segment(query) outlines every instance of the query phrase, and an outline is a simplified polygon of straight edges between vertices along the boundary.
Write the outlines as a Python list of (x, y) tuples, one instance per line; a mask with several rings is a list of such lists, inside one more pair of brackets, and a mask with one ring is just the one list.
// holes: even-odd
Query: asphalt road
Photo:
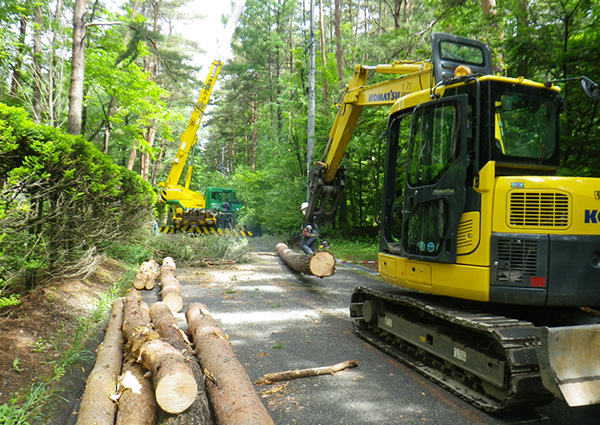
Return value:
[[(272, 394), (264, 394), (263, 401), (276, 424), (328, 425), (333, 424), (363, 425), (426, 424), (600, 424), (600, 406), (570, 408), (557, 399), (548, 406), (517, 414), (505, 415), (491, 415), (479, 410), (362, 341), (354, 334), (348, 312), (348, 305), (352, 291), (358, 285), (368, 286), (377, 277), (352, 267), (339, 266), (334, 276), (322, 279), (297, 273), (289, 268), (274, 253), (258, 253), (256, 263), (237, 265), (230, 269), (178, 269), (177, 276), (183, 286), (184, 308), (195, 301), (205, 304), (227, 334), (239, 359), (244, 365), (251, 380), (257, 380), (267, 373), (332, 365), (347, 360), (357, 360), (360, 366), (331, 375), (297, 379), (274, 385), (257, 387), (259, 394), (275, 389)], [(157, 291), (143, 294), (147, 302), (155, 302)], [(185, 327), (184, 314), (177, 314), (181, 326)]]

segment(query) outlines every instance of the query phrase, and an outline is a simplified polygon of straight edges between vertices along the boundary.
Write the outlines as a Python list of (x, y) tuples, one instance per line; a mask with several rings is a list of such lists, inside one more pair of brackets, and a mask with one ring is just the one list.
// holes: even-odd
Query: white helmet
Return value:
[(309, 206), (308, 202), (303, 202), (301, 205), (301, 210), (304, 215), (306, 215), (307, 209), (308, 211), (308, 206)]

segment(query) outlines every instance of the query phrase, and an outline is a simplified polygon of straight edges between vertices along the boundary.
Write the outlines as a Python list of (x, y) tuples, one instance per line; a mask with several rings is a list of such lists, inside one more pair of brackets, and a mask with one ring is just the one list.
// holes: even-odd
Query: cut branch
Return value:
[(354, 367), (358, 367), (358, 361), (354, 360), (350, 360), (330, 366), (314, 368), (303, 369), (274, 373), (265, 374), (262, 379), (255, 382), (255, 385), (267, 385), (277, 381), (281, 381), (329, 374), (333, 374), (342, 370)]

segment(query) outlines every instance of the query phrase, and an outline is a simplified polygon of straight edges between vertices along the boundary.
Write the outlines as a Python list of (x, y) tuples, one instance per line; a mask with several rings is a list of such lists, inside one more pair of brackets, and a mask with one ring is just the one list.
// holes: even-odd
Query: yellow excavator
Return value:
[[(400, 61), (387, 65), (357, 66), (341, 100), (323, 159), (314, 165), (309, 175), (309, 205), (306, 217), (323, 224), (335, 215), (345, 182), (342, 160), (364, 106), (389, 106), (380, 239), (379, 270), (383, 282), (355, 289), (349, 306), (356, 334), (483, 410), (497, 412), (531, 408), (561, 397), (571, 406), (600, 403), (600, 316), (595, 307), (600, 305), (600, 179), (557, 176), (559, 161), (559, 116), (565, 105), (555, 81), (544, 83), (493, 75), (490, 47), (476, 40), (440, 33), (432, 34), (432, 60)], [(577, 77), (590, 98), (600, 99), (598, 86), (586, 77)], [(367, 84), (372, 74), (388, 74), (383, 82)]]
[[(166, 181), (158, 183), (162, 188), (160, 192), (160, 201), (170, 206), (170, 225), (158, 228), (161, 233), (171, 233), (180, 232), (198, 234), (216, 233), (221, 234), (232, 234), (238, 236), (252, 236), (251, 232), (246, 229), (235, 225), (234, 214), (241, 209), (242, 205), (234, 189), (218, 187), (207, 187), (204, 194), (190, 189), (190, 185), (194, 167), (193, 163), (194, 153), (197, 142), (197, 132), (210, 98), (213, 89), (223, 64), (220, 60), (214, 60), (199, 96), (186, 129), (180, 138), (180, 145)], [(189, 158), (189, 163), (186, 174), (184, 185), (178, 183)]]

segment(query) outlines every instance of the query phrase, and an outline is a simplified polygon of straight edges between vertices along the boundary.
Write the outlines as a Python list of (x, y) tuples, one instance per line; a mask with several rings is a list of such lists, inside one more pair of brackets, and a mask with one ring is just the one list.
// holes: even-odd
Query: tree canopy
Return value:
[[(374, 65), (401, 59), (430, 59), (429, 43), (431, 32), (448, 32), (485, 41), (492, 47), (496, 74), (546, 81), (585, 75), (600, 82), (598, 63), (600, 56), (600, 5), (590, 0), (537, 1), (509, 0), (498, 4), (492, 0), (319, 0), (315, 13), (317, 36), (311, 41), (309, 2), (294, 0), (247, 0), (232, 43), (233, 55), (223, 69), (200, 132), (192, 188), (200, 192), (208, 185), (235, 187), (245, 204), (241, 220), (268, 233), (296, 233), (302, 217), (298, 207), (305, 197), (306, 177), (309, 44), (317, 44), (316, 161), (324, 150), (342, 90), (356, 64)], [(91, 207), (101, 201), (114, 208), (127, 200), (147, 206), (147, 189), (138, 192), (126, 185), (145, 180), (151, 188), (166, 177), (207, 70), (194, 67), (193, 54), (204, 48), (174, 32), (183, 21), (193, 19), (201, 32), (203, 19), (189, 0), (152, 1), (134, 0), (122, 1), (118, 9), (102, 1), (0, 0), (0, 75), (0, 102), (25, 111), (3, 107), (4, 114), (22, 123), (26, 116), (38, 126), (32, 132), (42, 136), (43, 144), (36, 136), (15, 147), (2, 126), (0, 173), (1, 186), (26, 177), (31, 181), (66, 185), (76, 198), (93, 193), (97, 198)], [(378, 222), (381, 162), (381, 138), (386, 126), (386, 110), (365, 110), (344, 159), (348, 180), (336, 227), (342, 229), (373, 226)], [(560, 83), (567, 107), (562, 119), (562, 174), (599, 177), (598, 140), (600, 133), (598, 103), (586, 98), (575, 82)], [(80, 138), (70, 139), (59, 131), (68, 129), (74, 28), (76, 5), (82, 5), (85, 54)], [(62, 199), (37, 198), (32, 190), (21, 192), (38, 211), (31, 219)], [(60, 169), (58, 181), (44, 175), (44, 166), (30, 160), (42, 153)], [(88, 154), (88, 169), (62, 167), (77, 149)], [(72, 187), (65, 180), (76, 178), (86, 180), (86, 189)], [(110, 167), (107, 161), (132, 171), (139, 179)], [(3, 214), (21, 198), (17, 197), (0, 205)], [(116, 180), (100, 181), (113, 172)], [(31, 237), (39, 234), (34, 226)]]

